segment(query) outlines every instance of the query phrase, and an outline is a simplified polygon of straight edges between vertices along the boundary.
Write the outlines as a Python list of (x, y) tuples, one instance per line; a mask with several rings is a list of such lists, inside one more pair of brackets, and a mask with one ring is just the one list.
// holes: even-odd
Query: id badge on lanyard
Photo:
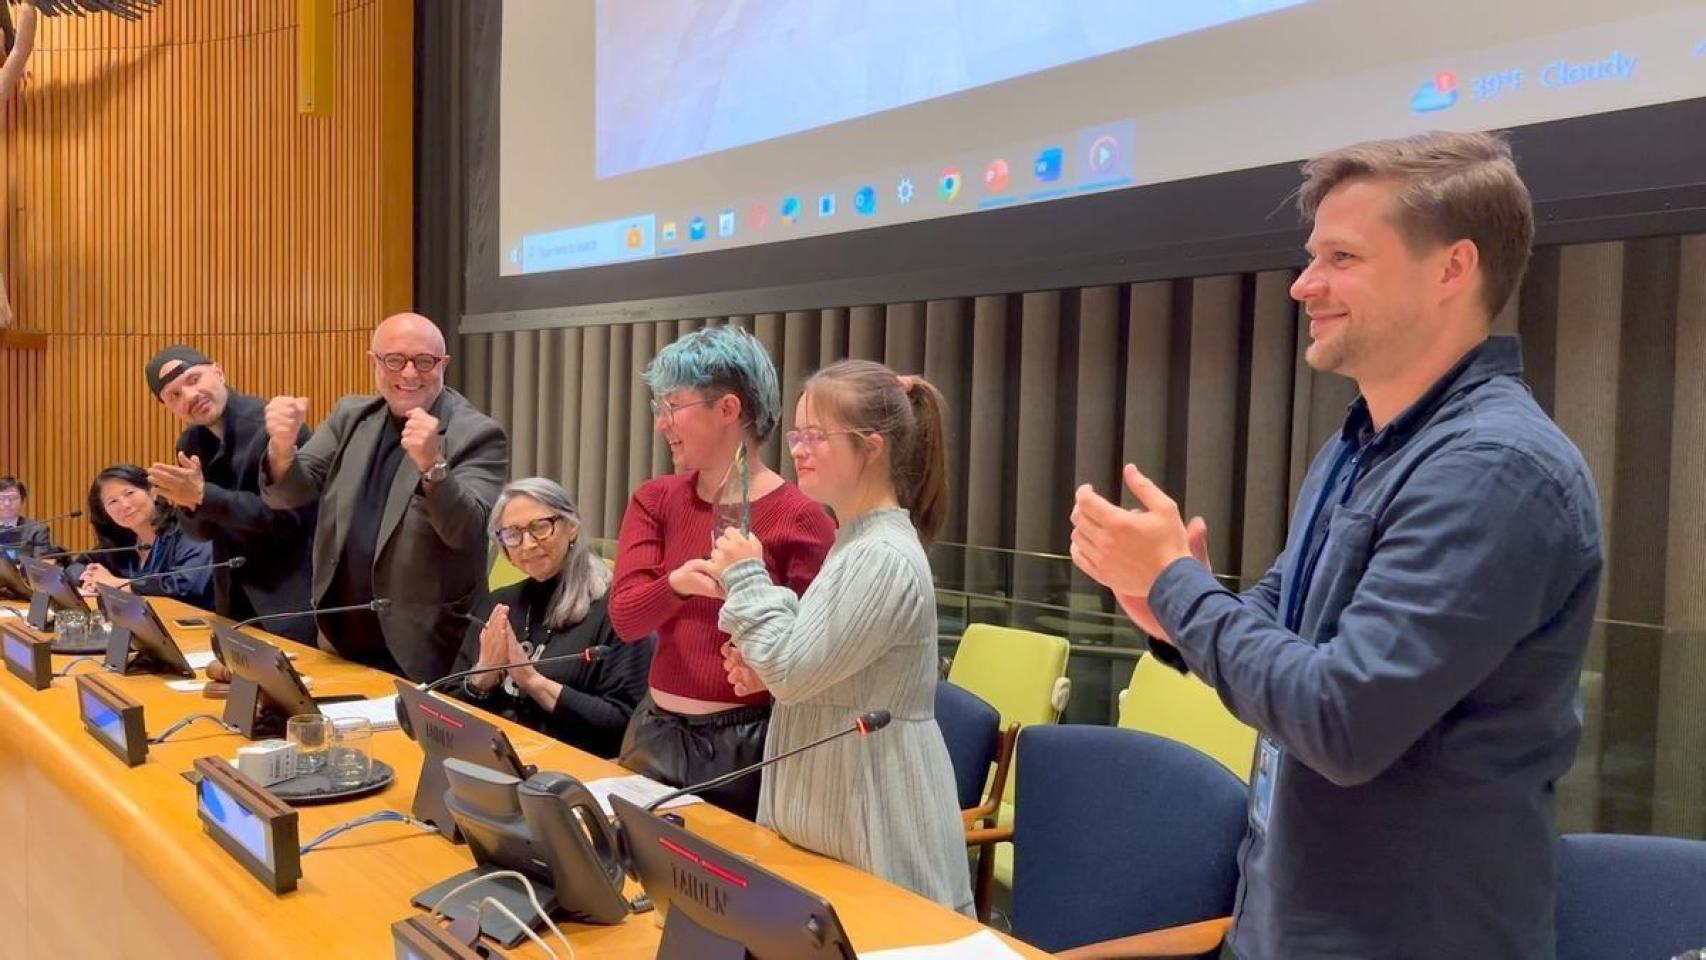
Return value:
[(1250, 819), (1251, 825), (1257, 832), (1265, 835), (1269, 824), (1275, 787), (1284, 750), (1267, 736), (1259, 738), (1254, 775), (1251, 783)]

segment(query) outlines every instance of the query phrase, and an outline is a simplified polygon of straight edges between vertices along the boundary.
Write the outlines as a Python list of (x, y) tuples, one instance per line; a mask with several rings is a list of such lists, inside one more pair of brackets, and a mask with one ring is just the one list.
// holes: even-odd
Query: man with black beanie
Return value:
[[(212, 542), (216, 561), (242, 555), (247, 562), (238, 570), (215, 570), (216, 612), (233, 619), (306, 610), (310, 605), (311, 547), (317, 507), (278, 510), (267, 506), (259, 495), (260, 472), (268, 444), (261, 399), (229, 390), (223, 369), (195, 348), (176, 344), (160, 351), (147, 364), (145, 372), (150, 390), (186, 427), (178, 439), (175, 464), (155, 463), (148, 468), (149, 483), (178, 510), (184, 528), (193, 536)], [(263, 625), (270, 631), (311, 645), (315, 641), (315, 619), (309, 615), (271, 620)], [(297, 442), (305, 443), (311, 433), (304, 427)]]

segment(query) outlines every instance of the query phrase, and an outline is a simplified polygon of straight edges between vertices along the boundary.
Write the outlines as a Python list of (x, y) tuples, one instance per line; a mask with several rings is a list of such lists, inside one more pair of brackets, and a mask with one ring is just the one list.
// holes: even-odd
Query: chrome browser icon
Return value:
[(945, 202), (954, 200), (960, 191), (961, 179), (961, 171), (956, 167), (947, 167), (943, 171), (939, 181), (938, 193), (941, 200)]

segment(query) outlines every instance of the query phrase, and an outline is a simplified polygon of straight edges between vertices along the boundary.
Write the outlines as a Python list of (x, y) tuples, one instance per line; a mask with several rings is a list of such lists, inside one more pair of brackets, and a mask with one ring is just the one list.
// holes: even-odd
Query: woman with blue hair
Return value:
[[(772, 581), (800, 593), (810, 584), (834, 539), (835, 526), (823, 508), (761, 461), (760, 445), (776, 430), (780, 416), (780, 393), (774, 365), (758, 340), (738, 327), (706, 327), (667, 346), (647, 367), (644, 377), (653, 395), (654, 429), (666, 439), (677, 473), (648, 481), (633, 493), (620, 529), (615, 584), (609, 603), (610, 620), (623, 641), (636, 642), (655, 633), (658, 641), (649, 673), (647, 698), (634, 713), (621, 750), (622, 765), (671, 786), (687, 786), (762, 760), (771, 699), (763, 690), (737, 695), (723, 666), (723, 646), (730, 638), (717, 627), (724, 591), (707, 558), (721, 527), (734, 525), (758, 537), (764, 545), (763, 561)], [(756, 814), (759, 777), (747, 777), (704, 794), (703, 799), (750, 819)]]

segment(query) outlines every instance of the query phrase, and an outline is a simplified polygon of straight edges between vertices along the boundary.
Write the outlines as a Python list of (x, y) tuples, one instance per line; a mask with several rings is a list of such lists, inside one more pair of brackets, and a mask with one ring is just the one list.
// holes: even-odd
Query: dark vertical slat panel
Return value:
[(515, 331), (510, 347), (509, 398), (507, 404), (511, 477), (533, 476), (540, 472), (536, 450), (537, 417), (534, 399), (538, 394), (539, 331)]
[(923, 364), (925, 335), (925, 305), (917, 302), (890, 304), (885, 313), (883, 360), (889, 367), (899, 373), (908, 374), (920, 372)]
[(605, 474), (603, 460), (609, 424), (603, 409), (608, 400), (610, 331), (608, 327), (588, 327), (581, 330), (581, 385), (580, 393), (582, 409), (576, 496), (589, 533), (596, 537), (606, 536), (605, 507)]
[(1009, 543), (1004, 515), (1006, 489), (1010, 476), (1007, 458), (1011, 425), (1005, 421), (1009, 390), (1008, 365), (1009, 316), (1007, 299), (998, 295), (975, 299), (971, 332), (971, 363), (970, 408), (980, 413), (970, 419), (966, 476), (966, 543), (981, 546), (999, 546)]
[[(1172, 415), (1168, 408), (1172, 375), (1172, 325), (1173, 306), (1172, 285), (1166, 281), (1133, 285), (1128, 292), (1121, 441), (1122, 461), (1132, 463), (1151, 478), (1165, 478), (1168, 468), (1168, 423)], [(1126, 503), (1131, 503), (1130, 495), (1121, 485), (1121, 495)]]
[(1558, 248), (1545, 248), (1535, 251), (1525, 276), (1520, 298), (1519, 331), (1522, 340), (1525, 377), (1541, 407), (1550, 414), (1555, 410), (1555, 373), (1557, 357), (1558, 281), (1560, 258)]
[(629, 429), (631, 436), (625, 482), (621, 488), (625, 496), (652, 476), (654, 448), (652, 418), (649, 405), (650, 395), (642, 376), (644, 369), (656, 353), (657, 325), (648, 323), (634, 325), (627, 386), (629, 391)]
[(1666, 556), (1664, 622), (1673, 629), (1663, 648), (1658, 684), (1653, 829), (1661, 834), (1688, 837), (1706, 837), (1706, 744), (1706, 701), (1698, 692), (1706, 687), (1706, 569), (1700, 561), (1706, 554), (1706, 378), (1698, 374), (1706, 368), (1706, 236), (1695, 236), (1681, 240), (1677, 288), (1674, 388)]
[(841, 308), (832, 308), (821, 311), (819, 342), (819, 369), (837, 361), (851, 356), (848, 310)]
[(459, 348), (465, 355), (452, 361), (463, 369), (463, 393), (480, 409), (488, 412), (492, 409), (490, 379), (490, 333), (463, 336)]
[(1250, 378), (1247, 407), (1248, 436), (1241, 513), (1241, 554), (1237, 573), (1250, 582), (1259, 579), (1283, 548), (1288, 525), (1291, 433), (1290, 399), (1293, 387), (1297, 308), (1288, 291), (1294, 277), (1290, 271), (1263, 272), (1256, 277), (1252, 316)]
[[(1554, 419), (1579, 447), (1599, 487), (1602, 505), (1615, 502), (1616, 403), (1620, 353), (1616, 346), (1621, 336), (1623, 249), (1622, 244), (1597, 244), (1565, 249), (1560, 258), (1555, 372), (1560, 389), (1555, 398)], [(1604, 674), (1606, 663), (1606, 637), (1596, 636), (1588, 649), (1584, 690), (1594, 695), (1586, 704), (1583, 738), (1577, 754), (1602, 757), (1605, 744)], [(1560, 782), (1561, 811), (1585, 817), (1595, 830), (1608, 828), (1610, 801), (1591, 768), (1581, 768)], [(1605, 514), (1603, 518), (1607, 555), (1614, 549), (1617, 533), (1615, 515)], [(1608, 596), (1602, 590), (1599, 610), (1604, 611)]]
[(1061, 307), (1061, 295), (1057, 292), (1024, 294), (1021, 298), (1017, 433), (1014, 438), (1015, 488), (1011, 505), (1015, 547), (1022, 551), (1048, 552), (1060, 549), (1059, 507), (1064, 501), (1057, 490), (1059, 438), (1057, 429)]
[[(630, 385), (613, 380), (632, 368), (631, 325), (609, 326), (609, 344), (606, 364), (607, 378), (605, 409), (599, 412), (608, 429), (603, 455), (604, 473), (604, 519), (602, 527), (605, 536), (615, 536), (626, 501), (626, 463), (630, 437), (628, 410)], [(633, 441), (642, 446), (646, 441), (643, 434)]]
[(491, 377), (490, 406), (487, 412), (508, 430), (512, 438), (512, 459), (514, 428), (511, 407), (513, 398), (512, 385), (515, 374), (514, 355), (515, 332), (505, 331), (493, 335), (491, 345)]
[(581, 488), (582, 450), (582, 435), (585, 429), (582, 419), (585, 374), (582, 356), (583, 328), (572, 328), (558, 331), (562, 338), (561, 363), (565, 380), (560, 399), (560, 407), (557, 421), (562, 460), (560, 468), (560, 481), (570, 492), (585, 521), (594, 516)]
[(1193, 280), (1191, 308), (1188, 397), (1185, 434), (1185, 484), (1174, 493), (1185, 516), (1201, 515), (1208, 523), (1210, 556), (1215, 569), (1230, 570), (1235, 486), (1234, 466), (1238, 458), (1238, 420), (1241, 278), (1233, 275)]
[[(778, 371), (783, 400), (782, 420), (779, 432), (785, 432), (794, 428), (797, 401), (809, 376), (818, 368), (821, 329), (819, 315), (813, 312), (798, 311), (789, 313), (783, 318), (781, 335), (782, 349)], [(788, 480), (795, 481), (797, 477), (790, 453), (783, 444), (779, 449), (780, 470)]]
[[(567, 387), (568, 373), (563, 364), (564, 337), (558, 328), (538, 331), (537, 347), (539, 354), (537, 388), (530, 400), (536, 451), (534, 469), (535, 474), (562, 482), (562, 468), (563, 452), (555, 422), (555, 412), (560, 409), (562, 396)], [(521, 476), (512, 465), (511, 476)]]
[(847, 356), (860, 359), (879, 361), (883, 359), (885, 315), (881, 306), (862, 306), (853, 308), (850, 312), (849, 325), (849, 341)]
[(966, 542), (966, 494), (968, 451), (968, 426), (972, 413), (968, 386), (970, 370), (966, 360), (970, 334), (965, 300), (945, 300), (928, 303), (925, 320), (926, 332), (923, 374), (943, 395), (946, 407), (945, 436), (950, 508), (941, 538), (949, 542)]
[(761, 447), (761, 454), (765, 462), (775, 468), (787, 457), (782, 441), (783, 424), (797, 399), (797, 393), (789, 390), (783, 380), (783, 364), (784, 352), (782, 323), (780, 314), (770, 313), (755, 316), (752, 331), (770, 356), (777, 373), (778, 387), (779, 417), (777, 426)]
[[(1614, 519), (1617, 536), (1608, 542), (1603, 590), (1608, 617), (1646, 624), (1659, 622), (1663, 615), (1665, 586), (1664, 553), (1654, 547), (1664, 542), (1669, 497), (1672, 403), (1674, 393), (1679, 241), (1670, 238), (1625, 242), (1622, 260), (1620, 326), (1616, 338), (1602, 343), (1601, 349), (1619, 352), (1614, 457), (1618, 465), (1641, 463), (1641, 470), (1620, 469), (1615, 490), (1602, 501), (1602, 508)], [(1604, 752), (1620, 759), (1615, 768), (1600, 771), (1608, 789), (1603, 811), (1616, 832), (1648, 832), (1652, 824), (1651, 793), (1655, 769), (1652, 747), (1657, 735), (1657, 705), (1653, 693), (1659, 684), (1660, 650), (1657, 633), (1645, 628), (1612, 627), (1607, 630), (1604, 663)]]
[[(667, 442), (654, 429), (652, 451), (652, 476), (665, 475), (673, 471), (673, 463), (668, 451)], [(654, 357), (678, 338), (681, 329), (676, 322), (666, 321), (655, 324), (654, 330)], [(648, 403), (651, 398), (648, 391)]]

